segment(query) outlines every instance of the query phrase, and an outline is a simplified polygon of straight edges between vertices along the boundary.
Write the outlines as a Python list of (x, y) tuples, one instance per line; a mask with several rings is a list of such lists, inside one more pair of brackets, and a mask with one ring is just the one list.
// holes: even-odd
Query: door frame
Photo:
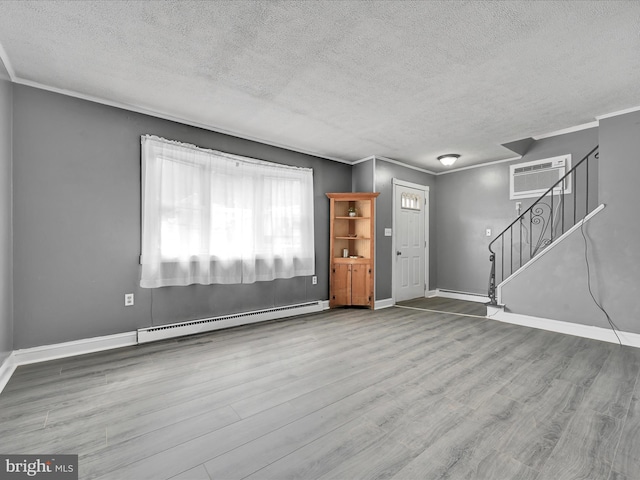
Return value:
[(392, 257), (392, 296), (393, 304), (396, 304), (396, 290), (397, 286), (396, 277), (396, 208), (396, 186), (402, 186), (419, 190), (423, 192), (425, 200), (424, 210), (425, 240), (425, 269), (423, 273), (425, 286), (425, 298), (429, 287), (429, 249), (430, 245), (429, 230), (429, 211), (430, 201), (429, 196), (430, 188), (428, 186), (393, 178), (392, 183), (393, 187), (392, 198), (392, 249), (391, 253)]

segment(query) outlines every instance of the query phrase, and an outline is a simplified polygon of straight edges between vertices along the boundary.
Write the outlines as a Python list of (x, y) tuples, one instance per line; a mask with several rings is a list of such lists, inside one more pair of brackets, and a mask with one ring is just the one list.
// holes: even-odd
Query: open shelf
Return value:
[[(330, 306), (361, 305), (373, 308), (374, 304), (373, 284), (374, 244), (374, 218), (375, 198), (380, 194), (373, 193), (327, 193), (330, 200), (330, 250), (331, 254), (330, 263), (331, 278), (330, 285)], [(348, 215), (351, 210), (356, 212), (355, 216)]]

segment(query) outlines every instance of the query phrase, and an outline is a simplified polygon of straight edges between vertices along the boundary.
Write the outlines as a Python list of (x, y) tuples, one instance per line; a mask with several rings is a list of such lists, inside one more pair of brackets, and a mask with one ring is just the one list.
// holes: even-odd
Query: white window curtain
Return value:
[(142, 137), (142, 262), (141, 287), (150, 288), (178, 285), (223, 283), (227, 284), (248, 283), (315, 274), (313, 210), (313, 177), (311, 169), (286, 166), (225, 153), (147, 135)]

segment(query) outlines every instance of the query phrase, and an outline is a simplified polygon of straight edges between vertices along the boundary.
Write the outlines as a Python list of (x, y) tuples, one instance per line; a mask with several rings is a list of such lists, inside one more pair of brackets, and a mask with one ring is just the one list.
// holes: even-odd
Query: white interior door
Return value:
[(425, 227), (427, 212), (426, 200), (428, 193), (427, 187), (415, 188), (394, 182), (394, 243), (395, 247), (394, 290), (394, 297), (396, 302), (425, 296), (426, 271), (426, 242)]

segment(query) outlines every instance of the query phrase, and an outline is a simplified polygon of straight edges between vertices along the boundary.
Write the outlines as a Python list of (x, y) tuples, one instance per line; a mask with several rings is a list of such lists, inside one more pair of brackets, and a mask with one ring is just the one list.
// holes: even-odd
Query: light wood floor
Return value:
[(353, 479), (392, 478), (396, 479), (547, 480), (577, 479), (627, 480), (640, 478), (640, 350), (472, 317), (395, 307), (382, 310), (340, 309), (312, 315), (18, 368), (0, 398), (0, 453), (79, 453), (80, 478), (121, 479)]

